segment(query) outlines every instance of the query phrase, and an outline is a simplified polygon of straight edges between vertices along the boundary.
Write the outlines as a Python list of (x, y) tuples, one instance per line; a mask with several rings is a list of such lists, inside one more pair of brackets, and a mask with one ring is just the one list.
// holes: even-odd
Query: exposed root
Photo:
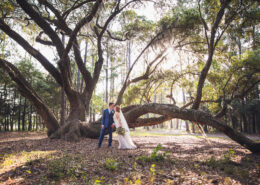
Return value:
[(77, 119), (70, 119), (72, 120), (67, 120), (63, 126), (61, 127), (54, 133), (49, 137), (52, 139), (63, 139), (67, 141), (70, 141), (75, 142), (79, 141), (81, 137), (96, 138), (99, 136), (99, 132), (97, 132), (101, 129), (97, 128), (101, 126), (98, 124), (83, 122)]

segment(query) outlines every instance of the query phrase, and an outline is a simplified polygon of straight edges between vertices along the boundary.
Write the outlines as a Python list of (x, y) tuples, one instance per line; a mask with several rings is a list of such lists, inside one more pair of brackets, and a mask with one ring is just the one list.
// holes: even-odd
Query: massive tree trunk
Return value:
[(53, 133), (50, 137), (51, 138), (62, 138), (69, 141), (78, 141), (82, 136), (89, 137), (89, 132), (93, 132), (93, 130), (89, 131), (87, 130), (89, 124), (86, 121), (86, 110), (89, 110), (90, 101), (91, 99), (91, 95), (88, 96), (88, 93), (84, 94), (82, 94), (75, 92), (76, 93), (72, 96), (68, 97), (70, 101), (70, 110), (68, 118), (62, 126)]
[(86, 121), (86, 110), (88, 115), (88, 112), (91, 98), (91, 96), (89, 96), (75, 92), (74, 96), (70, 97), (70, 112), (67, 120), (71, 120), (78, 119), (81, 121)]

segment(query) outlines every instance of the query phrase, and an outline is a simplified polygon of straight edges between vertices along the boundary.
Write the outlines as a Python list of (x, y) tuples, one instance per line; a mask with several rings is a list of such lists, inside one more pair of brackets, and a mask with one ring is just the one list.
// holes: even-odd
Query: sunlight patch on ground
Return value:
[(131, 132), (130, 135), (133, 136), (185, 136), (181, 134), (175, 134), (163, 133), (159, 133), (147, 132), (133, 131), (135, 132)]
[[(258, 184), (259, 172), (259, 156), (253, 154), (249, 151), (229, 139), (221, 139), (225, 135), (215, 134), (209, 134), (210, 145), (202, 138), (194, 134), (155, 132), (140, 130), (134, 130), (132, 139), (139, 147), (135, 150), (117, 150), (118, 144), (117, 137), (113, 137), (113, 145), (109, 149), (107, 146), (107, 135), (101, 148), (97, 149), (97, 139), (82, 138), (80, 142), (72, 143), (62, 140), (57, 140), (41, 139), (41, 137), (46, 137), (46, 134), (36, 134), (30, 133), (30, 139), (34, 139), (33, 143), (28, 144), (27, 137), (23, 133), (14, 133), (13, 137), (17, 138), (26, 137), (24, 140), (16, 141), (15, 146), (8, 142), (4, 143), (0, 149), (0, 153), (11, 153), (0, 156), (0, 172), (3, 162), (5, 168), (3, 173), (0, 173), (0, 183), (6, 184), (189, 184), (193, 183), (208, 184)], [(6, 138), (4, 134), (1, 138)]]
[(46, 132), (12, 132), (8, 133), (3, 134), (5, 135), (0, 135), (0, 144), (3, 143), (10, 142), (14, 142), (24, 140), (32, 140), (32, 141), (36, 139), (42, 139), (47, 138), (47, 136)]
[(2, 161), (0, 165), (0, 174), (5, 172), (13, 168), (24, 165), (24, 164), (32, 162), (32, 161), (41, 160), (52, 154), (56, 152), (57, 151), (33, 151), (29, 152), (23, 151), (21, 152), (9, 154), (6, 154), (2, 156), (0, 156), (0, 160), (2, 157)]
[(17, 178), (12, 178), (14, 179), (10, 178), (5, 182), (5, 185), (14, 184), (19, 184), (23, 182), (24, 180), (24, 178), (19, 177)]

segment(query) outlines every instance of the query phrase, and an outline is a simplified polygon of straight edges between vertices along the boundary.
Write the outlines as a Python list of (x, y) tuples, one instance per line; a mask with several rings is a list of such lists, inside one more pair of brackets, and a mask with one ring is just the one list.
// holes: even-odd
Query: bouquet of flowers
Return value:
[(120, 135), (124, 136), (125, 133), (125, 129), (121, 127), (120, 127), (116, 129), (116, 133)]

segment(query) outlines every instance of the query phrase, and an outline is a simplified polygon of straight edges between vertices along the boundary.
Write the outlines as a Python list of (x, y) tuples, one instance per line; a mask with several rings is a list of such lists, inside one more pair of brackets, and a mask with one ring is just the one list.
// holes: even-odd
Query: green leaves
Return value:
[(2, 0), (0, 3), (0, 7), (1, 11), (0, 12), (0, 16), (3, 16), (4, 14), (8, 14), (14, 11), (15, 7), (13, 2), (12, 4), (12, 1), (6, 0)]
[(135, 11), (131, 10), (127, 10), (122, 13), (120, 22), (121, 22), (122, 27), (122, 31), (124, 34), (125, 32), (128, 39), (133, 38), (144, 40), (155, 30), (155, 23), (152, 21), (143, 16), (138, 16)]
[[(197, 9), (198, 8), (190, 8), (174, 7), (172, 10), (172, 12), (170, 12), (159, 21), (158, 25), (162, 31), (170, 29), (175, 33), (190, 35), (192, 30), (193, 32), (193, 33), (198, 29), (201, 24), (199, 13)], [(175, 35), (175, 37), (177, 36), (179, 35)]]
[[(157, 153), (162, 149), (162, 145), (160, 144), (158, 144), (154, 149), (151, 155), (149, 156), (141, 156), (136, 160), (147, 162), (157, 162), (165, 160), (167, 155), (168, 155), (168, 152), (161, 153)], [(151, 172), (153, 173), (154, 171), (154, 169), (153, 171), (154, 167), (152, 164)], [(172, 162), (171, 160), (170, 162)]]
[(111, 158), (107, 158), (104, 164), (104, 167), (108, 169), (109, 170), (113, 171), (116, 170), (116, 169), (119, 164), (119, 163), (115, 161), (115, 160)]

